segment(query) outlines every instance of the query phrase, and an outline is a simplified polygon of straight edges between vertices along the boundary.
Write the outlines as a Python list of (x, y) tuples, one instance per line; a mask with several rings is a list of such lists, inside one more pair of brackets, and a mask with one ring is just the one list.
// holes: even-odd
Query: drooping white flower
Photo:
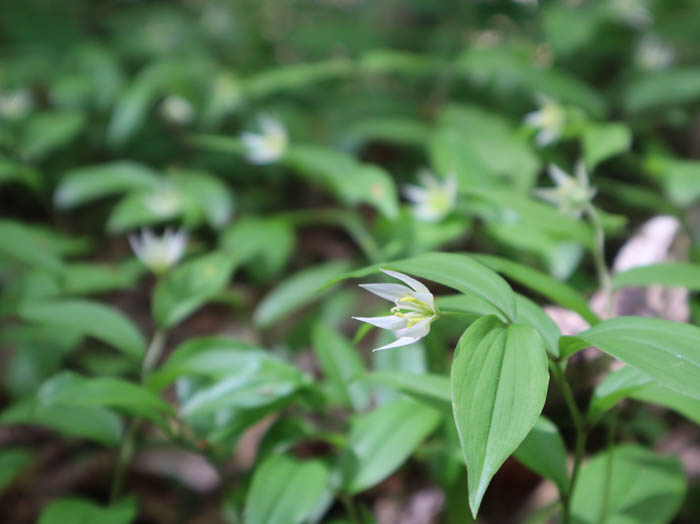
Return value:
[(164, 219), (172, 217), (181, 211), (183, 204), (183, 198), (181, 194), (176, 188), (169, 184), (162, 184), (156, 191), (145, 196), (143, 202), (145, 206), (150, 212), (159, 217)]
[(142, 229), (140, 237), (135, 234), (127, 236), (133, 251), (142, 263), (151, 269), (154, 273), (159, 274), (163, 273), (173, 266), (177, 264), (184, 254), (187, 242), (187, 233), (183, 230), (178, 230), (174, 233), (171, 229), (166, 229), (163, 235), (159, 237), (153, 233), (150, 229)]
[(674, 59), (675, 53), (673, 48), (663, 42), (656, 35), (646, 35), (638, 43), (635, 56), (635, 60), (640, 68), (650, 71), (655, 71), (664, 69), (671, 65)]
[(578, 219), (590, 203), (595, 195), (596, 191), (595, 187), (590, 186), (587, 170), (583, 161), (579, 161), (576, 166), (576, 176), (571, 176), (554, 164), (550, 165), (548, 171), (550, 177), (555, 184), (555, 188), (535, 189), (535, 195), (541, 198), (557, 205), (561, 211)]
[(392, 315), (377, 317), (353, 317), (353, 318), (381, 328), (392, 330), (397, 337), (397, 340), (387, 345), (374, 349), (373, 351), (381, 350), (409, 345), (426, 336), (429, 332), (431, 323), (439, 316), (439, 311), (435, 304), (433, 295), (425, 285), (407, 275), (394, 271), (379, 269), (384, 273), (401, 281), (406, 285), (392, 283), (360, 284), (361, 287), (380, 297), (393, 302)]
[(11, 92), (0, 92), (0, 119), (15, 120), (21, 119), (27, 115), (32, 108), (34, 104), (31, 94), (27, 89), (22, 88)]
[(160, 105), (160, 113), (166, 120), (174, 124), (181, 125), (185, 125), (191, 122), (194, 116), (194, 109), (191, 103), (186, 99), (177, 95), (170, 95), (164, 99)]
[(413, 211), (415, 216), (420, 220), (431, 222), (437, 222), (441, 220), (451, 212), (455, 208), (457, 196), (457, 181), (455, 175), (449, 175), (442, 181), (437, 178), (431, 171), (424, 169), (419, 174), (419, 178), (423, 186), (411, 185), (405, 185), (403, 192), (405, 197), (413, 203)]
[(613, 16), (622, 22), (630, 26), (638, 29), (650, 25), (653, 21), (653, 16), (646, 4), (645, 0), (612, 0), (609, 5), (612, 11)]
[(243, 132), (240, 138), (247, 151), (246, 157), (250, 163), (257, 164), (269, 164), (278, 160), (284, 153), (288, 144), (288, 137), (285, 127), (277, 120), (268, 116), (264, 116), (259, 119), (259, 123), (262, 133)]
[(566, 114), (563, 106), (554, 100), (543, 95), (538, 95), (537, 100), (539, 107), (537, 111), (531, 112), (525, 115), (524, 123), (528, 126), (539, 130), (534, 140), (538, 146), (544, 147), (558, 140), (564, 129), (566, 122)]

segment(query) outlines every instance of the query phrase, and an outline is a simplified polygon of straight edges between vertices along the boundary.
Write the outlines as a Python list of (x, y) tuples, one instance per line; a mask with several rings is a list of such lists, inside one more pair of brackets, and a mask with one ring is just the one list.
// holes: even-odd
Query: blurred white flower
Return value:
[(33, 106), (33, 100), (30, 92), (26, 89), (22, 88), (11, 92), (0, 92), (0, 118), (10, 120), (18, 120), (27, 115)]
[(380, 297), (393, 302), (392, 315), (379, 317), (353, 317), (353, 318), (381, 328), (392, 330), (398, 338), (393, 343), (374, 349), (375, 351), (409, 345), (426, 336), (429, 332), (431, 323), (439, 316), (439, 312), (434, 302), (434, 297), (427, 287), (420, 282), (404, 274), (389, 270), (379, 269), (384, 273), (403, 282), (408, 286), (394, 283), (360, 284), (361, 287)]
[(406, 185), (403, 189), (404, 196), (413, 203), (413, 211), (415, 216), (420, 220), (431, 222), (437, 222), (441, 220), (451, 212), (455, 208), (457, 196), (457, 181), (454, 175), (449, 175), (442, 181), (429, 170), (425, 169), (420, 171), (419, 179), (424, 186), (410, 185)]
[(535, 138), (536, 144), (542, 148), (558, 140), (564, 129), (566, 122), (566, 114), (563, 106), (554, 100), (544, 95), (538, 95), (537, 99), (539, 107), (539, 110), (526, 114), (524, 118), (524, 123), (528, 126), (539, 130)]
[(630, 26), (638, 29), (650, 25), (653, 21), (653, 17), (644, 0), (611, 0), (610, 6), (612, 10), (613, 16), (622, 22)]
[(184, 254), (187, 242), (187, 233), (183, 230), (179, 230), (175, 232), (167, 228), (163, 235), (159, 237), (154, 234), (150, 229), (142, 229), (140, 237), (135, 234), (127, 236), (133, 251), (143, 264), (150, 268), (154, 273), (159, 274), (163, 273), (173, 266), (177, 264)]
[(184, 125), (190, 123), (194, 116), (194, 109), (191, 103), (183, 97), (176, 95), (170, 95), (163, 100), (160, 105), (160, 113), (169, 122), (180, 125)]
[(664, 69), (671, 65), (674, 59), (675, 53), (674, 48), (664, 43), (655, 35), (646, 35), (638, 43), (635, 56), (635, 60), (640, 68), (650, 71), (655, 71)]
[(284, 153), (288, 144), (288, 138), (286, 130), (282, 124), (277, 120), (268, 116), (264, 116), (259, 119), (259, 123), (262, 133), (257, 133), (245, 132), (241, 134), (241, 140), (247, 151), (246, 157), (250, 163), (257, 164), (268, 164), (277, 161)]
[(168, 184), (165, 184), (155, 192), (146, 196), (144, 200), (144, 204), (149, 211), (160, 218), (168, 218), (172, 217), (181, 211), (183, 203), (181, 194), (177, 189)]
[(590, 186), (587, 171), (583, 161), (579, 161), (576, 166), (576, 177), (569, 175), (556, 165), (552, 164), (549, 167), (548, 172), (556, 187), (552, 188), (540, 189), (535, 189), (535, 195), (541, 198), (557, 205), (561, 212), (568, 214), (578, 219), (596, 194), (596, 188)]

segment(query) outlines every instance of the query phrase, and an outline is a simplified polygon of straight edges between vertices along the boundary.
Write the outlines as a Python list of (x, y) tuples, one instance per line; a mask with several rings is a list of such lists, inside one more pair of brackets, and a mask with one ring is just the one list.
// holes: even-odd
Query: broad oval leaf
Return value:
[[(583, 466), (571, 500), (573, 521), (582, 524), (597, 524), (601, 522), (608, 524), (665, 524), (671, 522), (681, 506), (686, 490), (686, 481), (682, 466), (676, 458), (656, 455), (651, 451), (636, 445), (622, 445), (596, 456)], [(603, 493), (607, 483), (609, 487), (607, 495)], [(603, 501), (607, 501), (607, 505), (603, 509)], [(609, 483), (605, 480), (609, 472)]]
[(0, 220), (0, 257), (6, 257), (28, 265), (54, 273), (59, 272), (63, 266), (63, 262), (54, 249), (50, 248), (41, 236), (37, 235), (37, 230), (17, 221), (7, 220)]
[(369, 413), (355, 418), (345, 451), (341, 459), (345, 488), (351, 495), (360, 492), (378, 483), (396, 470), (425, 438), (435, 429), (441, 418), (439, 412), (423, 404), (404, 398), (400, 398), (385, 404)]
[(313, 331), (313, 347), (320, 367), (328, 384), (332, 399), (345, 405), (351, 406), (357, 411), (361, 411), (369, 407), (370, 391), (365, 379), (366, 370), (363, 363), (358, 354), (350, 342), (335, 330), (323, 324), (317, 324)]
[(586, 300), (571, 287), (543, 273), (522, 264), (503, 258), (491, 255), (480, 255), (474, 255), (475, 259), (492, 269), (521, 284), (556, 303), (577, 313), (592, 325), (598, 324), (601, 320), (590, 308)]
[(131, 524), (135, 519), (137, 512), (136, 500), (131, 497), (106, 507), (98, 505), (91, 501), (74, 497), (70, 497), (57, 500), (48, 505), (42, 512), (37, 524), (65, 524), (69, 523), (80, 524), (96, 523), (103, 524)]
[(589, 346), (594, 346), (616, 358), (640, 370), (662, 385), (686, 395), (700, 399), (700, 327), (654, 318), (630, 317), (618, 317), (607, 320), (596, 326), (575, 336), (561, 337), (560, 342), (560, 350), (563, 356), (567, 357), (579, 350)]
[(58, 330), (67, 328), (96, 338), (113, 346), (128, 356), (136, 360), (141, 359), (145, 353), (146, 343), (142, 334), (124, 314), (112, 308), (98, 302), (74, 299), (58, 299), (46, 301), (23, 304), (18, 311), (19, 316), (24, 320), (53, 326)]
[(533, 327), (517, 324), (507, 326), (494, 316), (487, 316), (474, 323), (465, 332), (458, 344), (451, 371), (453, 413), (469, 477), (469, 505), (475, 517), (483, 496), (491, 479), (501, 465), (526, 437), (537, 420), (544, 404), (549, 380), (546, 352), (541, 338)]
[(249, 524), (301, 524), (308, 521), (324, 497), (329, 475), (327, 466), (319, 460), (299, 461), (286, 455), (277, 455), (269, 458), (256, 468), (246, 500), (244, 523)]
[(556, 425), (544, 416), (540, 416), (534, 426), (514, 453), (516, 459), (531, 470), (554, 482), (560, 493), (567, 494), (569, 481), (567, 466), (567, 453), (565, 445)]
[(626, 125), (619, 123), (594, 124), (588, 123), (584, 129), (582, 138), (583, 142), (583, 149), (585, 161), (589, 170), (592, 171), (598, 163), (610, 157), (629, 150), (632, 140), (632, 136), (630, 130)]
[(691, 263), (679, 262), (669, 262), (663, 263), (634, 267), (620, 273), (615, 274), (612, 279), (613, 287), (618, 288), (633, 286), (650, 286), (652, 285), (684, 287), (695, 291), (700, 290), (700, 265)]
[(54, 201), (57, 207), (67, 209), (107, 196), (123, 193), (129, 191), (140, 191), (155, 190), (161, 182), (162, 178), (154, 171), (147, 167), (137, 163), (128, 161), (117, 161), (111, 163), (85, 167), (74, 169), (65, 173), (54, 195)]

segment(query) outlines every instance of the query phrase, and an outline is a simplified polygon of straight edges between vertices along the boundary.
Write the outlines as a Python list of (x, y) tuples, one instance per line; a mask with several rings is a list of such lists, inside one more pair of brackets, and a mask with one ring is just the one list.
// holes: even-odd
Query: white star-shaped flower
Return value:
[(243, 132), (240, 139), (246, 149), (246, 157), (250, 163), (257, 164), (268, 164), (273, 163), (282, 157), (288, 145), (288, 137), (285, 127), (277, 120), (268, 116), (264, 116), (259, 119), (259, 123), (262, 133)]
[(576, 176), (571, 176), (554, 164), (550, 165), (548, 171), (550, 177), (555, 184), (555, 188), (541, 188), (535, 190), (535, 195), (541, 198), (557, 205), (561, 211), (574, 217), (579, 218), (588, 205), (589, 205), (596, 193), (596, 188), (590, 185), (587, 171), (583, 161), (579, 161), (576, 166)]
[(564, 109), (559, 103), (552, 99), (540, 94), (537, 98), (539, 109), (524, 116), (524, 123), (528, 126), (539, 130), (535, 138), (536, 144), (542, 148), (558, 140), (564, 129), (566, 122), (566, 114)]
[(439, 315), (439, 311), (435, 304), (433, 295), (425, 285), (407, 275), (394, 271), (379, 269), (384, 273), (401, 281), (406, 285), (392, 283), (360, 284), (361, 287), (380, 297), (393, 302), (392, 315), (377, 317), (353, 317), (353, 318), (393, 332), (397, 336), (397, 340), (387, 345), (374, 349), (373, 351), (381, 350), (409, 345), (426, 336), (429, 332), (431, 324)]
[(426, 169), (420, 171), (419, 176), (422, 186), (412, 185), (406, 185), (403, 190), (405, 197), (414, 204), (413, 209), (414, 215), (420, 220), (428, 222), (438, 222), (454, 210), (456, 204), (457, 194), (457, 181), (455, 175), (450, 175), (441, 181), (430, 171)]
[(154, 234), (150, 229), (145, 229), (141, 231), (140, 239), (137, 234), (129, 235), (128, 239), (133, 251), (140, 260), (156, 274), (162, 274), (173, 266), (177, 264), (184, 254), (187, 242), (187, 233), (183, 230), (173, 231), (166, 229), (163, 235), (159, 237)]

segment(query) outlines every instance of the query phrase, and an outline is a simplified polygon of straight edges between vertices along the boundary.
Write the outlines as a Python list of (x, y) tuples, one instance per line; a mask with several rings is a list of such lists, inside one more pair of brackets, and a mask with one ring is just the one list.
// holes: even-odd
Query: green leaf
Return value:
[[(644, 448), (634, 445), (621, 445), (608, 452), (600, 453), (582, 467), (571, 504), (574, 522), (585, 524), (596, 524), (602, 522), (609, 524), (665, 524), (672, 521), (683, 501), (686, 489), (686, 481), (682, 466), (677, 458), (659, 456)], [(610, 486), (606, 497), (604, 491), (606, 484)], [(610, 471), (609, 484), (605, 481), (608, 471)], [(607, 506), (603, 509), (603, 500), (607, 501)]]
[(439, 409), (451, 406), (451, 400), (450, 381), (449, 377), (443, 375), (424, 373), (420, 374), (397, 371), (381, 371), (369, 374), (367, 378), (372, 381), (380, 383)]
[(476, 295), (497, 307), (504, 319), (514, 319), (516, 313), (515, 296), (509, 285), (500, 277), (486, 266), (478, 262), (472, 257), (460, 254), (446, 253), (429, 253), (403, 260), (388, 262), (367, 267), (344, 275), (334, 281), (350, 278), (361, 278), (378, 271), (379, 268), (394, 270), (427, 279), (452, 288), (463, 293)]
[(633, 286), (650, 286), (652, 285), (684, 287), (694, 291), (700, 290), (700, 265), (696, 264), (681, 262), (668, 262), (635, 267), (614, 275), (612, 279), (614, 288), (619, 288)]
[(600, 124), (588, 123), (584, 129), (582, 138), (584, 158), (589, 171), (593, 171), (596, 165), (602, 161), (621, 153), (628, 151), (631, 145), (632, 137), (630, 130), (626, 125), (619, 123), (610, 123)]
[(128, 161), (118, 161), (110, 163), (74, 169), (63, 174), (62, 179), (54, 194), (54, 201), (57, 207), (64, 209), (69, 209), (104, 197), (131, 191), (139, 191), (156, 190), (162, 178), (154, 171), (143, 165)]
[(561, 332), (558, 326), (542, 308), (526, 297), (520, 294), (516, 294), (517, 314), (515, 322), (522, 324), (527, 324), (535, 328), (543, 339), (547, 352), (551, 354), (555, 358), (559, 357), (558, 341), (561, 336)]
[(12, 405), (0, 414), (0, 424), (21, 424), (46, 426), (66, 435), (88, 439), (107, 446), (118, 446), (122, 436), (122, 425), (119, 417), (109, 410), (97, 407), (55, 404), (45, 405), (33, 396)]
[(162, 422), (162, 415), (174, 413), (172, 407), (151, 391), (141, 386), (122, 379), (107, 377), (86, 378), (71, 372), (63, 372), (53, 377), (44, 383), (38, 393), (39, 400), (46, 405), (57, 404), (69, 406), (82, 406), (112, 408), (128, 414), (145, 417), (157, 422)]
[(357, 149), (364, 143), (378, 141), (413, 146), (422, 146), (428, 141), (430, 128), (420, 121), (397, 117), (377, 117), (375, 118), (365, 118), (349, 126), (344, 135), (343, 141), (349, 143), (353, 149)]
[(700, 425), (700, 400), (679, 393), (655, 383), (649, 376), (630, 366), (626, 366), (608, 375), (595, 389), (587, 415), (589, 423), (595, 423), (602, 415), (606, 411), (625, 398), (631, 398), (639, 401), (666, 407), (677, 412)]
[(331, 398), (347, 406), (351, 406), (357, 411), (363, 411), (369, 406), (370, 398), (370, 391), (365, 380), (366, 371), (363, 363), (354, 347), (339, 333), (332, 328), (320, 323), (313, 328), (313, 348), (320, 367), (329, 386)]
[(560, 493), (567, 494), (569, 481), (567, 466), (567, 453), (565, 445), (556, 425), (541, 415), (531, 430), (514, 453), (516, 459), (531, 470), (554, 482)]
[(476, 260), (511, 279), (562, 306), (576, 312), (592, 325), (598, 324), (601, 320), (590, 308), (586, 300), (571, 287), (547, 275), (522, 264), (496, 256), (479, 254), (473, 255)]
[(137, 507), (135, 499), (129, 498), (113, 505), (104, 507), (84, 499), (71, 497), (57, 500), (53, 502), (44, 509), (39, 517), (38, 524), (125, 524), (131, 524), (136, 517)]
[(533, 427), (544, 405), (549, 379), (546, 354), (541, 337), (531, 326), (516, 324), (507, 326), (494, 316), (487, 316), (474, 323), (465, 332), (458, 343), (451, 371), (452, 385), (453, 413), (469, 477), (469, 505), (475, 517), (489, 482), (500, 466), (517, 448)]
[(182, 194), (187, 196), (199, 208), (209, 224), (215, 228), (221, 228), (230, 222), (234, 209), (233, 197), (227, 185), (216, 177), (206, 172), (186, 170), (175, 170), (174, 179)]
[(438, 129), (430, 143), (430, 151), (431, 161), (436, 171), (443, 174), (454, 173), (462, 187), (493, 185), (496, 181), (505, 179), (521, 190), (527, 190), (532, 186), (540, 165), (538, 157), (524, 139), (518, 135), (513, 126), (500, 115), (488, 112), (475, 106), (465, 106), (449, 105), (439, 114)]
[(682, 104), (696, 99), (700, 90), (700, 68), (686, 68), (684, 69), (671, 69), (664, 71), (656, 71), (636, 79), (627, 86), (622, 99), (627, 110), (632, 113), (638, 113), (662, 107), (678, 106)]
[(437, 426), (440, 420), (439, 412), (423, 404), (407, 399), (397, 399), (387, 403), (367, 414), (356, 417), (353, 421), (352, 428), (342, 460), (345, 489), (352, 495), (375, 485), (392, 473), (405, 461), (414, 450)]
[(267, 359), (274, 359), (268, 352), (251, 346), (250, 344), (233, 338), (221, 336), (208, 336), (191, 338), (181, 344), (171, 353), (166, 361), (149, 375), (147, 384), (153, 389), (161, 390), (177, 379), (183, 376), (200, 377), (207, 377), (216, 379), (223, 378), (232, 373), (238, 373), (248, 369), (259, 369)]
[(270, 326), (291, 313), (315, 300), (319, 295), (319, 290), (325, 283), (346, 271), (350, 264), (345, 261), (333, 261), (305, 269), (284, 280), (264, 297), (255, 310), (253, 318), (256, 325), (263, 328)]
[(355, 158), (341, 152), (312, 145), (295, 145), (287, 151), (283, 160), (287, 165), (306, 178), (323, 186), (333, 193), (343, 202), (348, 205), (354, 205), (365, 203), (373, 206), (387, 217), (392, 219), (398, 217), (398, 198), (396, 188), (392, 177), (379, 166), (360, 163)]
[(21, 155), (25, 160), (37, 161), (42, 159), (53, 151), (62, 147), (74, 139), (83, 129), (85, 122), (84, 114), (75, 112), (44, 112), (33, 114), (27, 122), (21, 141)]
[(299, 461), (286, 455), (272, 456), (256, 467), (246, 501), (244, 519), (245, 524), (301, 524), (309, 521), (324, 496), (329, 479), (329, 472), (324, 463), (318, 460)]
[(153, 315), (158, 325), (164, 328), (170, 328), (188, 316), (210, 299), (227, 285), (237, 264), (237, 259), (232, 255), (221, 252), (211, 252), (177, 266), (162, 279), (155, 288), (152, 306)]
[(134, 286), (144, 270), (144, 266), (134, 258), (119, 265), (112, 265), (92, 263), (75, 263), (66, 265), (63, 272), (63, 288), (65, 293), (69, 295), (81, 295), (99, 293), (130, 288)]
[(700, 196), (700, 162), (693, 160), (678, 159), (670, 156), (652, 156), (646, 160), (645, 164), (650, 173), (662, 184), (665, 193), (676, 206), (686, 207), (697, 201)]
[(2, 492), (33, 460), (35, 455), (31, 450), (15, 447), (8, 447), (0, 451), (0, 492)]
[(48, 246), (46, 241), (36, 235), (34, 229), (20, 222), (9, 220), (0, 220), (0, 237), (2, 241), (0, 245), (0, 255), (34, 267), (52, 272), (57, 272), (61, 270), (63, 264), (59, 256)]
[(18, 311), (19, 316), (27, 321), (51, 325), (59, 330), (68, 328), (96, 338), (114, 347), (135, 360), (141, 359), (145, 353), (146, 343), (141, 333), (124, 314), (110, 307), (100, 303), (86, 300), (72, 299), (57, 299), (46, 301), (39, 301), (21, 305)]
[(660, 384), (680, 393), (700, 399), (700, 327), (654, 318), (630, 317), (617, 317), (605, 321), (592, 328), (577, 335), (560, 339), (560, 350), (563, 356), (567, 357), (579, 350), (589, 346), (594, 346), (616, 358), (642, 371)]

